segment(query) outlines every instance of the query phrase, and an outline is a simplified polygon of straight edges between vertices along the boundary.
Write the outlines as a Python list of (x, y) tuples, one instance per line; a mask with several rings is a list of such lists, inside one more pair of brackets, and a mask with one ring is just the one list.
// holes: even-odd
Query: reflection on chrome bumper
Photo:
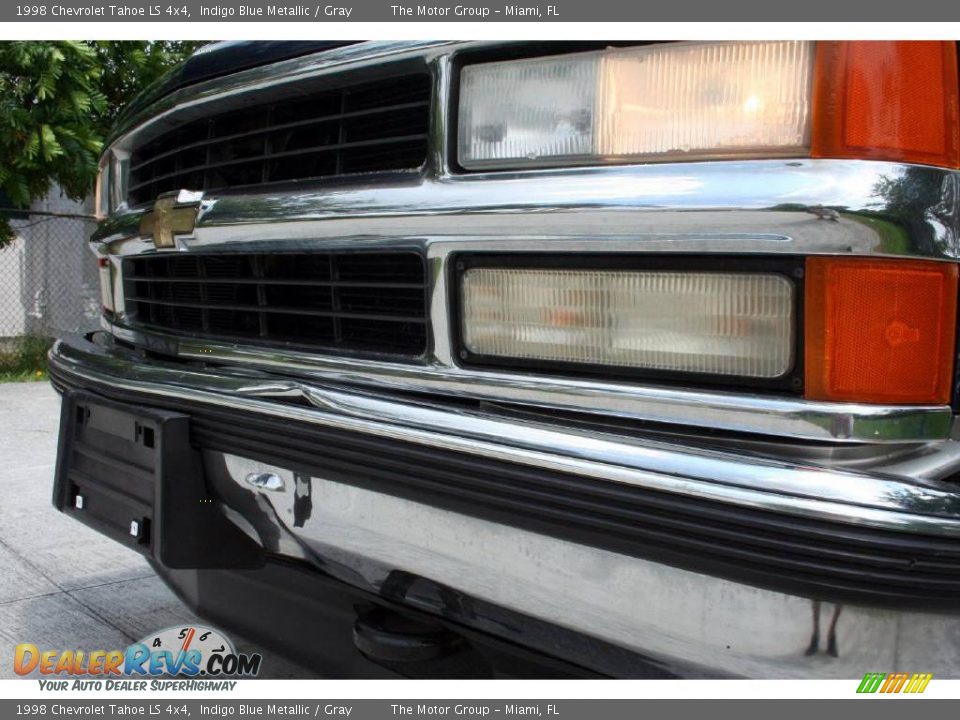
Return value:
[[(347, 567), (349, 581), (379, 592), (392, 572), (399, 570), (457, 590), (462, 594), (615, 644), (657, 661), (681, 674), (785, 678), (854, 678), (872, 667), (924, 667), (938, 677), (960, 677), (960, 617), (817, 602), (589, 547), (329, 481), (314, 479), (311, 485), (313, 512), (300, 528), (287, 523), (284, 528), (332, 573)], [(515, 637), (507, 627), (485, 628), (554, 654), (559, 651), (549, 629), (523, 628)], [(292, 518), (295, 490), (266, 497), (280, 519)], [(226, 458), (231, 477), (241, 478), (249, 468), (263, 468), (263, 464), (237, 458)], [(405, 600), (426, 610), (441, 611), (426, 598), (410, 593)], [(473, 619), (482, 628), (486, 617)], [(595, 668), (616, 673), (615, 668)]]
[[(224, 499), (225, 509), (273, 552), (311, 559), (342, 579), (377, 591), (392, 570), (423, 577), (464, 594), (682, 667), (751, 676), (854, 677), (868, 667), (921, 666), (942, 677), (960, 671), (960, 625), (954, 615), (867, 607), (885, 598), (859, 575), (873, 576), (905, 606), (921, 607), (936, 596), (939, 611), (955, 609), (960, 515), (955, 492), (884, 475), (809, 467), (597, 432), (580, 431), (483, 413), (434, 408), (322, 385), (126, 359), (121, 352), (74, 340), (56, 345), (50, 368), (57, 384), (113, 393), (145, 405), (174, 406), (195, 418), (195, 437), (206, 451), (209, 480), (221, 498), (236, 497), (238, 488), (252, 500), (245, 505)], [(457, 618), (514, 640), (544, 646), (549, 637), (516, 636), (517, 629), (478, 616)], [(690, 541), (712, 537), (717, 545), (700, 552), (723, 557), (699, 571)], [(254, 489), (245, 478), (255, 472), (275, 472), (284, 489)], [(915, 571), (901, 547), (922, 556), (925, 546), (935, 550), (932, 566), (922, 559)], [(412, 453), (419, 469), (397, 471), (404, 453)], [(315, 438), (338, 439), (326, 456), (309, 450), (327, 447)], [(768, 587), (785, 583), (805, 589), (795, 594)], [(372, 467), (370, 478), (362, 482), (350, 471)], [(607, 524), (591, 535), (584, 522), (602, 520)], [(431, 609), (426, 599), (412, 596), (405, 601)], [(308, 399), (309, 405), (284, 402), (284, 398)], [(370, 448), (365, 456), (354, 449), (360, 442)], [(300, 469), (295, 478), (283, 458)], [(799, 595), (837, 601), (816, 603)]]

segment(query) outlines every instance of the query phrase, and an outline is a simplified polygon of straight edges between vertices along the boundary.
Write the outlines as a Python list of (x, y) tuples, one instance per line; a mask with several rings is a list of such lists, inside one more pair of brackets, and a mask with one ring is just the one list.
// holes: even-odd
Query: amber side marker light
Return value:
[(806, 260), (805, 305), (805, 395), (808, 399), (897, 404), (946, 404), (950, 402), (954, 362), (958, 275), (956, 264), (927, 261), (817, 257)]
[(960, 167), (960, 110), (956, 43), (936, 41), (845, 41), (841, 42), (818, 42), (815, 65), (812, 143), (812, 157), (874, 159), (925, 164), (954, 168)]

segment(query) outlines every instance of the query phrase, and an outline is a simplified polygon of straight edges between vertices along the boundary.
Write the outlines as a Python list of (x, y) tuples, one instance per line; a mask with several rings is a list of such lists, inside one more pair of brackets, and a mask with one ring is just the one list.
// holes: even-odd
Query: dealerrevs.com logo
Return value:
[(214, 678), (226, 676), (255, 677), (260, 671), (262, 656), (257, 653), (238, 653), (230, 640), (218, 630), (201, 626), (174, 626), (150, 635), (124, 649), (100, 649), (88, 651), (69, 649), (42, 649), (32, 643), (17, 644), (14, 653), (14, 671), (21, 676), (36, 674), (69, 678), (65, 680), (44, 682), (46, 689), (146, 689), (146, 681), (133, 683), (116, 678)]

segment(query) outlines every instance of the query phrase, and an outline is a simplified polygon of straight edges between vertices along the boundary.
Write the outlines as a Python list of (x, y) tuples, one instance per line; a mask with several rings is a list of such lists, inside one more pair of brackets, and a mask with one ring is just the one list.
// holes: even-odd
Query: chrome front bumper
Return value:
[[(598, 533), (588, 542), (543, 518), (553, 510), (551, 497), (527, 506), (530, 521), (499, 521), (514, 488), (501, 483), (504, 508), (496, 508), (497, 475), (481, 476), (451, 504), (436, 500), (445, 489), (398, 489), (361, 483), (333, 471), (303, 473), (301, 461), (278, 461), (292, 441), (276, 428), (289, 427), (290, 438), (306, 432), (350, 434), (389, 456), (395, 447), (532, 474), (570, 492), (580, 510), (562, 515), (571, 526), (602, 511), (601, 488), (682, 508), (705, 507), (704, 527), (726, 510), (741, 524), (722, 528), (734, 548), (745, 537), (764, 538), (755, 528), (774, 521), (789, 542), (803, 542), (802, 528), (810, 528), (811, 539), (876, 538), (874, 563), (921, 539), (938, 547), (934, 557), (948, 563), (960, 541), (960, 498), (945, 486), (889, 472), (826, 467), (704, 447), (684, 438), (571, 426), (495, 408), (447, 405), (253, 371), (145, 361), (100, 335), (95, 342), (74, 338), (58, 342), (51, 354), (51, 373), (57, 387), (83, 389), (146, 405), (220, 414), (220, 423), (198, 419), (196, 437), (204, 452), (207, 476), (224, 512), (273, 553), (304, 560), (363, 590), (378, 592), (398, 572), (425, 579), (462, 599), (455, 620), (544, 652), (571, 658), (602, 673), (617, 674), (617, 667), (593, 646), (598, 642), (651, 659), (681, 674), (763, 677), (858, 677), (869, 670), (923, 669), (940, 677), (960, 677), (960, 621), (950, 591), (934, 584), (930, 593), (902, 584), (913, 568), (895, 562), (882, 571), (897, 574), (901, 595), (884, 597), (855, 575), (863, 569), (856, 552), (824, 546), (823, 562), (850, 563), (854, 573), (833, 588), (794, 569), (788, 583), (777, 583), (776, 568), (708, 564), (701, 572), (694, 559), (644, 551), (649, 535), (615, 545)], [(233, 428), (229, 416), (265, 430), (247, 434), (250, 449), (222, 444)], [(271, 471), (283, 479), (281, 490), (253, 489), (247, 476)], [(412, 593), (404, 601), (421, 609), (450, 615), (433, 595)], [(639, 519), (611, 527), (610, 536), (648, 530)], [(413, 486), (432, 472), (429, 463), (408, 475)], [(278, 449), (257, 450), (262, 440)]]

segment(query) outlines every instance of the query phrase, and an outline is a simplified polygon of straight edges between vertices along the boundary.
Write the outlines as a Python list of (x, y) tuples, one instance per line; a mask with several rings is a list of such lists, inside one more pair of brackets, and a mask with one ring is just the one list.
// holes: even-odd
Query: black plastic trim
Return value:
[[(151, 409), (107, 399), (77, 390), (67, 390), (62, 403), (53, 504), (60, 511), (170, 568), (254, 568), (264, 565), (263, 549), (229, 520), (213, 504), (205, 482), (200, 454), (191, 446), (190, 418), (182, 413)], [(131, 521), (138, 523), (140, 529), (134, 536)]]

